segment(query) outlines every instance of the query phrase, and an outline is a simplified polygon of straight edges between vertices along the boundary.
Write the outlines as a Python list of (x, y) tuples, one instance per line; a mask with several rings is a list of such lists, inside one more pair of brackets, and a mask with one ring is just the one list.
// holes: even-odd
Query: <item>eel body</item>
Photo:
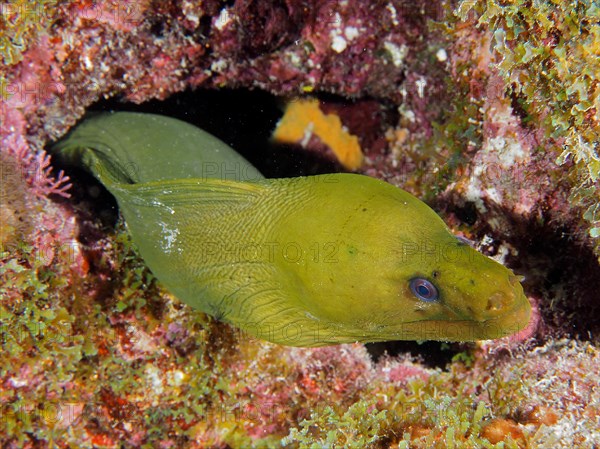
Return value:
[(515, 274), (454, 236), (434, 211), (410, 194), (380, 180), (358, 174), (335, 174), (283, 179), (265, 179), (260, 172), (222, 141), (187, 123), (159, 115), (119, 112), (99, 114), (85, 120), (52, 147), (62, 158), (88, 168), (116, 198), (132, 238), (153, 274), (180, 300), (261, 339), (292, 346), (319, 346), (339, 343), (396, 340), (436, 340), (459, 341), (498, 338), (521, 330), (529, 321), (530, 305)]

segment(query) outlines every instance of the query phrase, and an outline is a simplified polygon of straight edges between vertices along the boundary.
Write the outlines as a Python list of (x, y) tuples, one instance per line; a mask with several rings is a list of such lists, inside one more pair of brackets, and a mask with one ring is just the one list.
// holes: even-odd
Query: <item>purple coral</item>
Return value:
[[(21, 112), (15, 109), (9, 104), (2, 104), (2, 123), (0, 127), (0, 145), (4, 153), (13, 161), (15, 166), (10, 169), (10, 174), (20, 175), (28, 182), (35, 194), (44, 197), (54, 193), (64, 197), (70, 197), (68, 191), (71, 187), (70, 178), (61, 170), (57, 175), (53, 177), (50, 156), (42, 148), (37, 151), (32, 150), (32, 144), (27, 141), (26, 124)], [(2, 172), (8, 173), (6, 166)]]

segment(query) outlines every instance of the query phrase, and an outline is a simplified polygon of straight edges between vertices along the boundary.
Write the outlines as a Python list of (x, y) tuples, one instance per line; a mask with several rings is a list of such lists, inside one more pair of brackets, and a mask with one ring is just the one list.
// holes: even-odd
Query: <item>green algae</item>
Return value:
[(509, 438), (502, 442), (493, 444), (481, 436), (481, 432), (492, 415), (496, 414), (495, 406), (485, 402), (474, 400), (472, 396), (450, 393), (444, 383), (451, 380), (447, 373), (435, 374), (428, 383), (417, 380), (410, 381), (407, 389), (383, 392), (378, 390), (385, 387), (381, 385), (347, 408), (328, 406), (313, 413), (310, 418), (299, 423), (299, 428), (292, 428), (289, 435), (283, 440), (286, 447), (302, 449), (333, 448), (381, 448), (385, 447), (412, 448), (518, 448), (517, 442)]
[[(32, 247), (22, 243), (10, 256), (2, 254), (3, 263), (0, 267), (0, 337), (2, 345), (2, 362), (0, 366), (0, 378), (10, 379), (15, 388), (3, 392), (0, 426), (3, 435), (13, 435), (13, 442), (22, 444), (29, 439), (27, 433), (37, 438), (52, 438), (55, 432), (54, 426), (60, 412), (60, 406), (54, 398), (62, 394), (62, 384), (71, 380), (83, 355), (83, 337), (72, 332), (76, 319), (57, 299), (67, 288), (67, 280), (61, 273), (44, 265), (42, 259), (32, 256)], [(53, 372), (52, 376), (45, 376), (46, 372)], [(41, 376), (43, 380), (33, 381)]]
[(0, 57), (3, 64), (7, 66), (13, 65), (21, 61), (24, 53), (31, 44), (36, 41), (42, 33), (49, 29), (53, 22), (53, 18), (57, 11), (59, 2), (55, 0), (46, 0), (28, 1), (12, 0), (3, 3), (1, 8), (0, 23)]
[(370, 401), (360, 401), (351, 405), (347, 410), (342, 412), (334, 410), (332, 406), (327, 406), (323, 409), (313, 413), (310, 418), (300, 423), (300, 429), (292, 428), (289, 434), (283, 441), (284, 447), (289, 444), (300, 449), (315, 449), (329, 447), (344, 447), (350, 449), (360, 449), (372, 446), (382, 439), (382, 431), (387, 425), (387, 410), (376, 411)]
[(579, 0), (572, 2), (562, 2), (554, 0), (535, 1), (519, 0), (510, 3), (494, 0), (479, 2), (463, 0), (456, 11), (464, 21), (470, 11), (475, 11), (480, 25), (488, 27), (493, 36), (492, 47), (500, 57), (497, 67), (500, 75), (520, 101), (527, 114), (537, 118), (544, 128), (547, 135), (560, 145), (557, 163), (563, 165), (570, 161), (575, 164), (571, 170), (573, 186), (570, 198), (572, 205), (584, 205), (583, 218), (590, 224), (589, 235), (595, 239), (596, 254), (600, 256), (600, 213), (598, 202), (600, 195), (600, 156), (598, 145), (600, 138), (600, 86), (598, 78), (600, 71), (600, 25), (600, 8), (593, 0)]
[[(22, 61), (24, 52), (32, 45), (39, 41), (40, 36), (45, 35), (53, 23), (58, 11), (58, 0), (42, 0), (32, 1), (11, 0), (0, 4), (0, 62), (5, 68), (14, 65)], [(0, 75), (0, 99), (4, 101), (14, 94), (18, 86), (10, 84), (4, 69)]]

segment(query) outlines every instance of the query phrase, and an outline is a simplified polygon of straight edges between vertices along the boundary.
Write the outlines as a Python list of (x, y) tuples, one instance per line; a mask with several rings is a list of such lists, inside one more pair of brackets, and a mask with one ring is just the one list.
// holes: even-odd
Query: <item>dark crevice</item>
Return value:
[[(568, 337), (582, 340), (598, 341), (600, 334), (600, 266), (591, 247), (585, 245), (566, 228), (545, 226), (533, 221), (518, 224), (516, 228), (527, 229), (527, 235), (521, 240), (515, 240), (510, 243), (517, 248), (518, 254), (507, 258), (507, 264), (526, 277), (523, 283), (526, 292), (536, 298), (542, 298), (543, 302), (538, 305), (545, 327), (538, 332), (538, 338), (545, 340), (552, 338)], [(517, 217), (512, 218), (517, 221)]]
[(451, 362), (453, 358), (457, 353), (464, 352), (469, 345), (468, 343), (449, 343), (434, 341), (417, 342), (415, 341), (393, 341), (389, 342), (383, 342), (366, 344), (366, 347), (372, 359), (376, 362), (387, 356), (394, 357), (403, 354), (409, 354), (428, 368), (440, 368), (445, 369)]

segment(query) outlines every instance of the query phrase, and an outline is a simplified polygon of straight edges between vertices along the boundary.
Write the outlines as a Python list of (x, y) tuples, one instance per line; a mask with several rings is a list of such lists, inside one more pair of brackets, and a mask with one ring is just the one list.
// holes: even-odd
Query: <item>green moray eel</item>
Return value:
[(517, 277), (509, 269), (481, 254), (452, 234), (439, 216), (416, 197), (381, 180), (357, 174), (334, 174), (282, 179), (265, 179), (253, 166), (220, 140), (185, 122), (158, 115), (118, 112), (99, 114), (83, 121), (51, 149), (64, 160), (84, 166), (114, 195), (133, 239), (150, 270), (176, 297), (195, 308), (236, 326), (247, 334), (284, 345), (311, 347), (341, 343), (395, 340), (429, 340), (462, 341), (497, 338), (514, 333), (527, 325), (531, 308)]

